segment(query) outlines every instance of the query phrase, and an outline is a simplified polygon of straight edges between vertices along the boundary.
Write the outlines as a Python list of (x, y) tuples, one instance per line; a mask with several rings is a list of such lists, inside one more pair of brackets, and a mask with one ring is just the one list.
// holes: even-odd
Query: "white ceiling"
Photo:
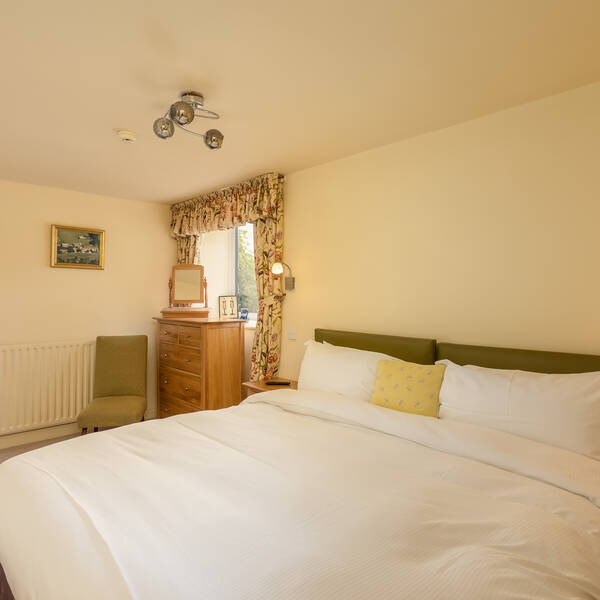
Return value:
[[(291, 172), (582, 85), (600, 80), (600, 2), (596, 0), (247, 0), (103, 1), (67, 0), (0, 1), (0, 177), (122, 197), (166, 202), (217, 188), (265, 171)], [(152, 135), (153, 122), (185, 88), (203, 92), (207, 107), (222, 113), (216, 125), (226, 135), (222, 150), (209, 152), (201, 140), (178, 131), (166, 142)], [(117, 127), (136, 130), (139, 139), (133, 146), (119, 142), (114, 132)]]

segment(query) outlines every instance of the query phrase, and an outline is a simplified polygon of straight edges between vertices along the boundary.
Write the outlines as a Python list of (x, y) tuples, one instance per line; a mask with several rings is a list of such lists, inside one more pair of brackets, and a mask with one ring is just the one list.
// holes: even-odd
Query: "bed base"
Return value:
[(15, 600), (11, 590), (9, 586), (3, 569), (0, 563), (0, 600)]

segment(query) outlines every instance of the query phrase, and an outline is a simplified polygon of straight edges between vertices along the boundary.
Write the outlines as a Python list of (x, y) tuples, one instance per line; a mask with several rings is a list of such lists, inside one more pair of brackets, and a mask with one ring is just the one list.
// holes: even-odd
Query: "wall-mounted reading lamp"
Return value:
[(275, 275), (280, 275), (284, 273), (284, 266), (289, 270), (289, 276), (284, 277), (285, 289), (288, 291), (294, 290), (295, 286), (295, 279), (292, 275), (291, 267), (287, 263), (277, 262), (272, 265), (271, 271)]

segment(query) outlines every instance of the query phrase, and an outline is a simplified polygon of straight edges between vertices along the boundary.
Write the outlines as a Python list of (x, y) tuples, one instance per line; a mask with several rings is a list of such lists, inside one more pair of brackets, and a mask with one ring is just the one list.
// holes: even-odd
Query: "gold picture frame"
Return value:
[(57, 268), (73, 268), (103, 270), (105, 257), (105, 231), (100, 229), (59, 225), (51, 224), (51, 253), (50, 266)]

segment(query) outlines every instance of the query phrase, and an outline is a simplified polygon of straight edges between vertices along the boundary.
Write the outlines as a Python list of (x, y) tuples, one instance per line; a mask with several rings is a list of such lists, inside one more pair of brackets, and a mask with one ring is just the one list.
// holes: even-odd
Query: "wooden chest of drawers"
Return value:
[(244, 321), (222, 321), (207, 319), (171, 319), (155, 318), (158, 325), (158, 417), (163, 418), (177, 414), (207, 409), (218, 409), (240, 403), (241, 398), (241, 386), (244, 367)]

